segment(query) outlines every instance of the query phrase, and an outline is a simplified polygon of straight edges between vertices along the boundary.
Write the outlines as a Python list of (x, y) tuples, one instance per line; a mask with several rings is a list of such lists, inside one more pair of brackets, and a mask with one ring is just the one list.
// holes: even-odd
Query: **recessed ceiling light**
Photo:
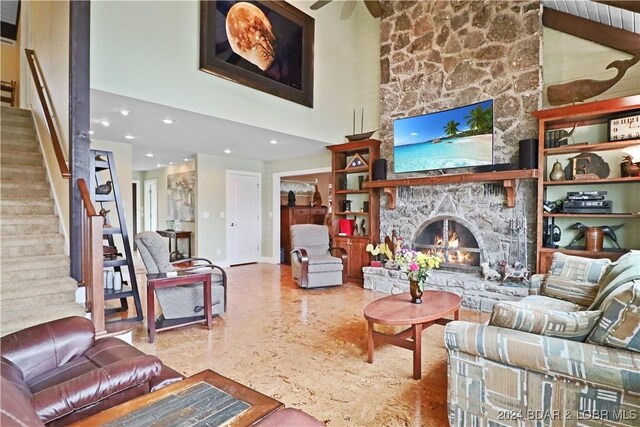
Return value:
[(126, 116), (128, 116), (130, 113), (130, 111), (126, 110), (121, 110), (119, 111), (121, 115)]
[(131, 135), (128, 134), (124, 136), (125, 138), (125, 139), (129, 140), (133, 140), (135, 137)]
[(225, 149), (224, 152), (226, 154), (230, 154), (231, 152), (231, 150), (229, 149)]
[(169, 165), (173, 165), (173, 162), (169, 162)]
[(99, 122), (103, 125), (103, 126), (108, 127), (110, 124), (111, 123), (105, 120), (103, 120)]
[(148, 153), (147, 152), (146, 157), (152, 158), (154, 155), (153, 153)]
[(175, 121), (171, 119), (167, 119), (169, 118), (165, 119), (162, 119), (163, 123), (167, 124), (171, 124), (175, 123)]
[(279, 141), (274, 139), (271, 139), (269, 142), (272, 144), (278, 144)]
[(183, 160), (186, 162), (190, 160), (189, 158), (184, 158)]
[(160, 167), (164, 166), (163, 165), (159, 163), (155, 166)]
[(89, 133), (89, 135), (93, 135), (94, 133), (94, 132), (90, 130)]

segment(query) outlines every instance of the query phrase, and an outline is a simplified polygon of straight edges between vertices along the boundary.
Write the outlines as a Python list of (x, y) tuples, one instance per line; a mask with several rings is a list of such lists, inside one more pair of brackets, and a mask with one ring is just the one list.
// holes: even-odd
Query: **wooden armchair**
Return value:
[(347, 258), (346, 251), (341, 248), (329, 248), (329, 231), (327, 226), (310, 224), (299, 224), (291, 226), (291, 256), (292, 274), (294, 279), (300, 287), (305, 288), (325, 287), (341, 285), (347, 281)]

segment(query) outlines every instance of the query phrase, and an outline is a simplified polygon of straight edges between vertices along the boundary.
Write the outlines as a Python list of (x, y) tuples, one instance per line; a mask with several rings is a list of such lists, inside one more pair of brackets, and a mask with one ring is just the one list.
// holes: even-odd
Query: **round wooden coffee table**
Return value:
[[(453, 314), (453, 320), (458, 320), (461, 297), (453, 293), (444, 291), (426, 290), (423, 295), (421, 304), (415, 304), (411, 302), (411, 297), (409, 293), (404, 293), (385, 297), (372, 302), (365, 307), (364, 316), (368, 323), (368, 363), (373, 363), (374, 341), (395, 345), (413, 351), (413, 379), (421, 379), (421, 339), (422, 331), (428, 327), (435, 324), (445, 325), (452, 320), (443, 317)], [(384, 334), (373, 329), (374, 324), (387, 325), (411, 325), (408, 329), (393, 335)]]

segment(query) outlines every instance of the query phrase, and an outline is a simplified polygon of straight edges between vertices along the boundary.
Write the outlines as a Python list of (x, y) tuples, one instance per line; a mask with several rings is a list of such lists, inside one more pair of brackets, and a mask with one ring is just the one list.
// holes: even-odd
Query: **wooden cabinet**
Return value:
[(347, 276), (350, 281), (361, 283), (363, 280), (363, 276), (362, 267), (368, 265), (370, 260), (369, 253), (366, 252), (366, 247), (369, 242), (368, 237), (351, 237), (337, 236), (333, 238), (332, 246), (342, 248), (346, 251), (348, 259), (347, 260)]
[[(333, 240), (333, 246), (343, 248), (347, 251), (348, 259), (348, 277), (351, 282), (363, 283), (362, 267), (368, 265), (370, 258), (365, 249), (367, 244), (371, 242), (379, 242), (379, 188), (366, 188), (364, 184), (372, 179), (372, 166), (374, 161), (379, 158), (380, 141), (370, 139), (326, 147), (332, 152), (332, 177), (333, 201), (331, 221), (331, 233)], [(340, 220), (352, 220), (356, 226), (354, 233), (349, 235), (340, 229)]]
[(291, 250), (290, 233), (290, 226), (296, 224), (317, 224), (321, 225), (325, 223), (326, 216), (328, 211), (327, 207), (311, 207), (299, 206), (293, 207), (285, 206), (281, 206), (281, 235), (280, 244), (284, 251), (284, 264), (290, 264), (290, 254)]
[[(560, 251), (567, 254), (595, 258), (608, 258), (614, 261), (629, 250), (640, 248), (640, 176), (622, 177), (621, 164), (624, 156), (631, 155), (636, 163), (640, 161), (640, 138), (609, 141), (609, 120), (640, 112), (640, 95), (621, 98), (599, 101), (537, 111), (532, 114), (539, 120), (538, 192), (537, 209), (537, 262), (538, 272), (547, 272), (554, 252)], [(579, 232), (578, 227), (615, 226), (625, 224), (615, 231), (620, 248), (609, 238), (605, 237), (603, 249), (599, 251), (586, 251), (584, 238), (574, 242)], [(611, 204), (611, 209), (592, 209), (586, 212), (576, 212), (574, 207), (568, 208), (565, 203), (568, 192), (601, 192), (601, 200)], [(590, 172), (584, 165), (593, 161), (600, 163), (600, 169), (594, 171), (601, 176), (591, 176), (592, 179), (573, 179), (573, 164), (578, 172)], [(543, 141), (556, 138), (559, 131), (563, 136), (575, 128), (565, 145), (546, 147)], [(557, 161), (565, 172), (564, 179), (551, 180), (550, 173)], [(560, 233), (560, 241), (554, 243), (560, 247), (554, 248), (546, 237), (550, 228)], [(563, 201), (561, 211), (545, 211), (544, 202)], [(600, 158), (607, 164), (602, 164)]]

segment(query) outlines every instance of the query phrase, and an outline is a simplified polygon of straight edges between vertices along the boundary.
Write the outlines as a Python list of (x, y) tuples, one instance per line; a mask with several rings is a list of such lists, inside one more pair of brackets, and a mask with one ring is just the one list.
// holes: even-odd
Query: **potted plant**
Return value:
[(410, 293), (412, 297), (411, 302), (418, 304), (422, 302), (421, 298), (425, 281), (430, 275), (434, 268), (439, 268), (441, 260), (438, 256), (407, 249), (403, 249), (395, 253), (395, 262), (398, 266), (401, 272), (406, 274), (410, 282)]

